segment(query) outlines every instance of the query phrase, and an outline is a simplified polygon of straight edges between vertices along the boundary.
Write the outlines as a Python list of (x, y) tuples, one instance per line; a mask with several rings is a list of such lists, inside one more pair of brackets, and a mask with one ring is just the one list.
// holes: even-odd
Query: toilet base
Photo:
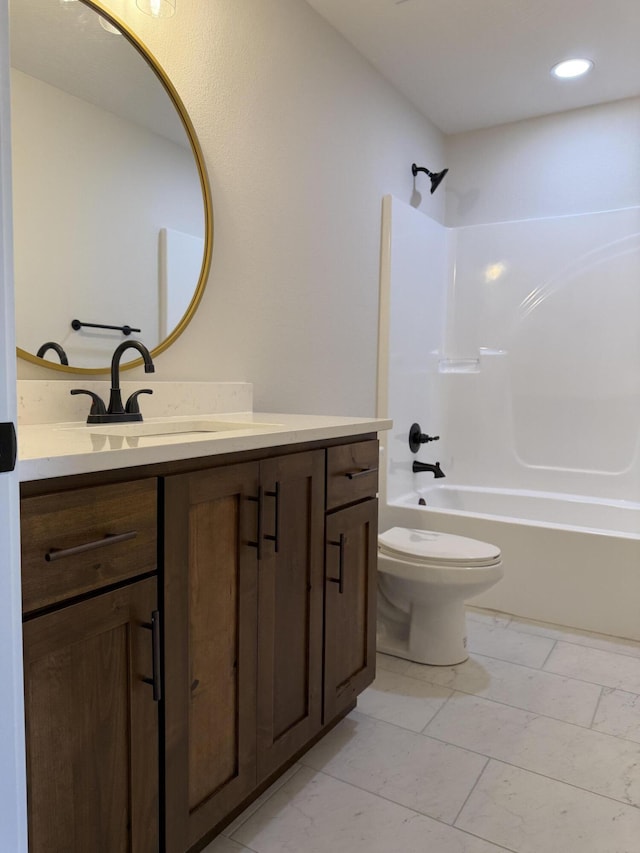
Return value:
[(384, 618), (378, 618), (377, 650), (382, 653), (398, 657), (418, 663), (439, 666), (449, 666), (461, 663), (468, 659), (464, 602), (460, 600), (445, 602), (441, 600), (431, 605), (412, 605), (411, 615), (407, 617), (407, 624), (403, 625), (396, 624)]

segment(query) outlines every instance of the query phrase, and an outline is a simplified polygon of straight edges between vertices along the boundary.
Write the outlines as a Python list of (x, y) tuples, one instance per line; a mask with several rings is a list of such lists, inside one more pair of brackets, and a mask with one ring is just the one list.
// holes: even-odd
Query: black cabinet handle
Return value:
[(262, 519), (263, 491), (263, 487), (259, 486), (257, 496), (247, 496), (247, 500), (251, 502), (257, 503), (257, 531), (256, 540), (247, 542), (248, 545), (257, 549), (257, 558), (259, 562), (262, 557)]
[(326, 578), (329, 582), (338, 584), (338, 590), (339, 594), (342, 594), (344, 590), (344, 561), (346, 537), (344, 533), (339, 534), (339, 541), (328, 540), (328, 544), (339, 548), (339, 569), (338, 578)]
[(274, 491), (265, 491), (266, 496), (275, 498), (275, 531), (274, 535), (265, 534), (264, 539), (275, 542), (275, 551), (277, 554), (279, 550), (280, 528), (280, 496), (281, 492), (280, 487), (280, 483), (276, 482)]
[(378, 469), (376, 466), (371, 468), (367, 468), (354, 471), (345, 472), (344, 476), (351, 480), (371, 473), (377, 473)]
[(118, 543), (133, 539), (137, 537), (137, 531), (130, 531), (119, 534), (106, 534), (103, 539), (64, 549), (51, 548), (45, 555), (45, 560), (49, 562), (57, 560)]
[(160, 668), (161, 652), (160, 611), (153, 611), (150, 623), (143, 623), (142, 627), (152, 631), (152, 678), (142, 678), (142, 682), (152, 685), (153, 689), (153, 700), (157, 702), (161, 702), (162, 696), (161, 667)]

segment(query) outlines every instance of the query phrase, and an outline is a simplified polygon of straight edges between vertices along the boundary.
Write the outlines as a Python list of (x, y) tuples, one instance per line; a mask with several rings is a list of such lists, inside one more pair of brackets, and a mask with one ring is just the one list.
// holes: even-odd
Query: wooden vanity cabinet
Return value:
[(322, 728), (322, 680), (324, 493), (325, 451), (314, 451), (278, 457), (260, 463), (264, 502), (263, 534), (268, 537), (262, 547), (258, 578), (257, 782), (261, 783), (310, 741)]
[(257, 550), (259, 463), (247, 463), (170, 476), (164, 479), (164, 586), (163, 590), (165, 691), (164, 696), (164, 825), (166, 853), (183, 853), (221, 820), (255, 788), (257, 633)]
[(167, 477), (164, 482), (165, 567), (164, 596), (165, 632), (165, 755), (166, 853), (183, 853), (219, 823), (265, 779), (308, 743), (322, 727), (322, 673), (324, 450), (286, 454), (253, 463), (233, 465)]
[(377, 534), (378, 441), (371, 440), (329, 448), (327, 452), (327, 499), (325, 571), (324, 690), (323, 722), (329, 722), (350, 708), (359, 695), (375, 678)]
[[(46, 484), (24, 484), (22, 504), (24, 638), (30, 852), (183, 853), (197, 849), (356, 703), (356, 695), (373, 680), (375, 653), (375, 588), (378, 443), (369, 437), (230, 455), (224, 459), (188, 460), (65, 480), (57, 493), (48, 493)], [(158, 707), (158, 677), (162, 672), (162, 699)]]
[(22, 499), (23, 599), (26, 607), (23, 625), (29, 853), (66, 853), (89, 850), (98, 853), (157, 853), (159, 842), (158, 799), (158, 702), (160, 668), (156, 578), (148, 573), (156, 571), (156, 480), (150, 479), (131, 484), (90, 488)]

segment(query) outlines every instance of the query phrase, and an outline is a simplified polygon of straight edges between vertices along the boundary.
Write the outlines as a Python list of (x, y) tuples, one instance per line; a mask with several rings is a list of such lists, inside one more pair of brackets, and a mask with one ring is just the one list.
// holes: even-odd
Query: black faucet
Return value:
[(117, 346), (112, 357), (111, 370), (111, 388), (108, 409), (99, 396), (93, 392), (82, 389), (71, 389), (71, 395), (86, 394), (92, 397), (92, 406), (87, 420), (87, 424), (99, 424), (137, 422), (144, 420), (139, 408), (137, 397), (141, 394), (153, 394), (152, 389), (140, 389), (129, 396), (125, 407), (122, 402), (119, 375), (121, 356), (127, 349), (132, 348), (138, 350), (143, 357), (145, 373), (153, 373), (155, 368), (148, 349), (139, 341), (133, 340), (123, 342)]
[[(117, 418), (117, 422), (130, 421), (142, 421), (142, 416), (137, 406), (137, 396), (141, 393), (153, 393), (149, 388), (133, 393), (127, 402), (127, 409), (123, 407), (121, 396), (119, 374), (121, 357), (126, 350), (130, 348), (138, 350), (144, 359), (144, 367), (145, 373), (153, 373), (155, 368), (148, 349), (139, 340), (122, 341), (116, 348), (111, 361), (111, 387), (109, 404), (107, 410), (107, 417), (111, 416), (111, 423)], [(131, 407), (136, 407), (133, 411)]]
[(415, 473), (427, 471), (433, 473), (434, 478), (443, 478), (446, 476), (441, 470), (439, 461), (434, 465), (427, 463), (422, 463), (418, 461), (413, 461), (412, 470)]
[(52, 341), (47, 341), (38, 350), (35, 357), (44, 358), (45, 353), (50, 349), (53, 349), (58, 355), (60, 359), (60, 363), (63, 365), (68, 366), (68, 358), (62, 346), (56, 342)]

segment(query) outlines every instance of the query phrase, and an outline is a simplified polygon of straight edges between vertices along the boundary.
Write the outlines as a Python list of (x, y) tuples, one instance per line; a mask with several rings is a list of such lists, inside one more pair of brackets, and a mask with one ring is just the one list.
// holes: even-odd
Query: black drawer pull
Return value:
[(100, 548), (109, 545), (115, 544), (133, 539), (137, 537), (137, 531), (130, 531), (119, 534), (106, 534), (103, 539), (64, 549), (51, 548), (45, 555), (45, 560), (49, 562), (72, 556)]
[(378, 473), (378, 467), (372, 467), (370, 468), (360, 469), (356, 471), (345, 472), (344, 476), (351, 480), (371, 473)]
[(328, 540), (328, 544), (334, 546), (339, 547), (339, 569), (338, 578), (326, 578), (329, 582), (338, 584), (338, 590), (339, 594), (342, 594), (344, 590), (344, 561), (346, 537), (344, 533), (340, 533), (339, 541)]
[(160, 616), (159, 611), (153, 611), (151, 615), (151, 623), (142, 623), (142, 627), (152, 631), (152, 678), (142, 677), (144, 683), (152, 685), (153, 689), (153, 700), (157, 702), (161, 701), (162, 695), (161, 672), (160, 665), (161, 647), (160, 624)]

